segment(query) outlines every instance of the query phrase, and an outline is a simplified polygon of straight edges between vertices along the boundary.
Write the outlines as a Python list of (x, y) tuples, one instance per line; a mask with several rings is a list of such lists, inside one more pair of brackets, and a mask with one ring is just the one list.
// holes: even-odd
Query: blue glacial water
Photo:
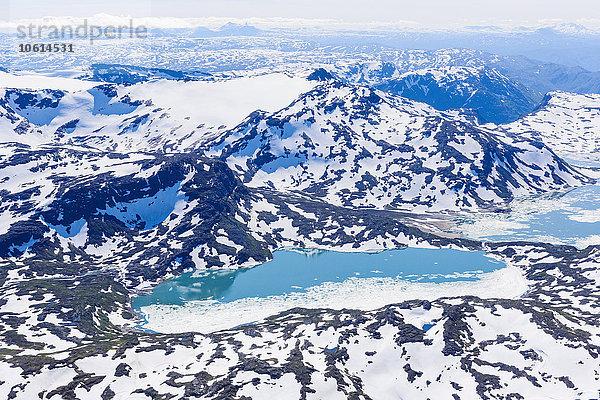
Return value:
[(511, 211), (504, 214), (488, 214), (466, 215), (460, 219), (456, 231), (460, 232), (464, 237), (475, 239), (495, 241), (534, 241), (561, 244), (577, 245), (581, 247), (600, 241), (600, 185), (588, 185), (560, 195), (544, 196), (513, 202)]
[(462, 251), (450, 249), (431, 249), (407, 248), (371, 253), (351, 253), (328, 251), (312, 251), (280, 250), (275, 252), (273, 260), (253, 268), (228, 271), (219, 270), (199, 271), (184, 274), (164, 282), (157, 286), (150, 294), (134, 298), (133, 305), (135, 309), (154, 304), (180, 305), (192, 300), (216, 300), (223, 304), (244, 298), (276, 296), (297, 292), (328, 282), (342, 282), (351, 278), (389, 277), (418, 282), (441, 282), (475, 280), (479, 274), (503, 268), (505, 264), (487, 256), (483, 251)]
[[(592, 244), (600, 244), (600, 183), (576, 188), (568, 192), (558, 193), (553, 193), (516, 200), (511, 203), (509, 213), (491, 213), (465, 214), (459, 218), (457, 226), (454, 230), (467, 238), (492, 241), (532, 241), (559, 244), (575, 245), (579, 247), (585, 247)], [(600, 167), (598, 163), (586, 163), (590, 166)]]

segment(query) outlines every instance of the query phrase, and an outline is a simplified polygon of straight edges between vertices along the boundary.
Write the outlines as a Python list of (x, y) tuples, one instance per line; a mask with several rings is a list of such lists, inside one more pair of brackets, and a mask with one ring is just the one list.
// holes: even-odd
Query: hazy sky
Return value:
[(349, 22), (368, 22), (379, 21), (383, 22), (412, 21), (418, 25), (437, 26), (491, 24), (535, 24), (545, 20), (557, 20), (595, 25), (600, 25), (600, 1), (596, 0), (416, 0), (409, 1), (399, 0), (382, 0), (378, 1), (356, 0), (337, 1), (331, 0), (176, 0), (59, 0), (0, 0), (9, 6), (0, 8), (0, 20), (14, 20), (52, 16), (89, 16), (100, 13), (107, 13), (113, 15), (130, 15), (136, 17), (234, 17), (238, 18), (259, 17), (269, 17), (334, 19)]

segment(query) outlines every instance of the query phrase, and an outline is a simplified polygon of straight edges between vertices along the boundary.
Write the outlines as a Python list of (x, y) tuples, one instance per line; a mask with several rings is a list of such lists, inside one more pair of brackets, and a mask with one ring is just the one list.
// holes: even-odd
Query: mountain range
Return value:
[(284, 191), (301, 191), (323, 199), (333, 204), (351, 207), (383, 208), (450, 209), (487, 208), (497, 206), (517, 196), (579, 185), (587, 180), (540, 143), (515, 136), (509, 136), (452, 119), (428, 106), (365, 87), (349, 85), (331, 80), (302, 95), (288, 107), (271, 114), (256, 112), (235, 128), (215, 141), (211, 150), (225, 160), (251, 186), (262, 186)]
[[(518, 78), (539, 63), (490, 58), (479, 52), (448, 50), (432, 52), (389, 52), (387, 60), (330, 59), (325, 55), (318, 69), (310, 59), (284, 67), (219, 71), (99, 64), (61, 76), (12, 70), (0, 71), (0, 350), (0, 395), (9, 398), (181, 398), (240, 399), (267, 397), (382, 399), (394, 397), (510, 399), (587, 396), (597, 388), (599, 347), (598, 246), (584, 248), (525, 242), (485, 243), (452, 235), (444, 229), (459, 212), (505, 213), (517, 197), (561, 193), (595, 181), (562, 157), (597, 153), (598, 95), (546, 91), (543, 85), (570, 69), (562, 67), (527, 81)], [(481, 284), (504, 294), (498, 299), (463, 295), (432, 300), (413, 300), (373, 310), (293, 309), (257, 322), (210, 334), (149, 332), (140, 329), (141, 315), (132, 308), (132, 297), (148, 292), (161, 282), (187, 272), (244, 268), (264, 263), (279, 249), (317, 249), (349, 252), (400, 249), (406, 246), (480, 251), (507, 264)], [(595, 86), (593, 73), (567, 74), (556, 83), (586, 91)], [(225, 61), (232, 52), (215, 50)]]

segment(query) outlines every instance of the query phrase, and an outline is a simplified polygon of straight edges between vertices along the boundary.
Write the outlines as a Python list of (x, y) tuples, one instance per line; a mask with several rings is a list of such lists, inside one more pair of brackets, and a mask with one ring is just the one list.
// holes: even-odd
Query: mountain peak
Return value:
[(288, 107), (268, 115), (258, 115), (226, 133), (215, 146), (215, 150), (235, 171), (239, 171), (248, 185), (256, 187), (269, 187), (286, 192), (298, 190), (323, 199), (329, 203), (349, 207), (386, 208), (416, 210), (448, 210), (502, 207), (515, 196), (565, 188), (588, 181), (539, 143), (507, 136), (500, 132), (482, 129), (447, 117), (429, 106), (369, 88), (334, 82), (325, 83), (302, 95)]
[(308, 76), (307, 80), (324, 81), (334, 79), (334, 76), (329, 72), (323, 68), (317, 68)]

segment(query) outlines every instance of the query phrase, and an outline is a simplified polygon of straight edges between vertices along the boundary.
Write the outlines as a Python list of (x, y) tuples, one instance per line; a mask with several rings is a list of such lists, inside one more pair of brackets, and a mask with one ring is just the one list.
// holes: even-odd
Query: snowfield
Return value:
[(560, 190), (592, 182), (557, 158), (549, 148), (532, 141), (453, 120), (426, 105), (364, 87), (343, 84), (335, 80), (330, 80), (301, 96), (289, 106), (275, 113), (254, 113), (243, 123), (215, 140), (210, 153), (222, 157), (251, 187), (271, 187), (281, 191), (303, 191), (333, 204), (349, 207), (401, 209), (424, 211), (500, 208), (515, 197), (553, 190)]
[[(255, 110), (275, 111), (286, 106), (302, 93), (313, 88), (315, 82), (281, 73), (263, 74), (218, 80), (188, 82), (184, 81), (164, 80), (145, 82), (129, 86), (121, 86), (64, 78), (19, 76), (0, 72), (0, 97), (5, 98), (0, 103), (0, 113), (6, 116), (1, 122), (23, 118), (33, 125), (26, 131), (7, 127), (3, 132), (3, 141), (13, 141), (31, 144), (66, 144), (91, 146), (99, 150), (118, 151), (165, 151), (188, 150), (234, 126)], [(25, 82), (33, 81), (29, 88)]]
[(499, 127), (509, 132), (539, 140), (563, 156), (579, 160), (589, 160), (596, 161), (600, 160), (600, 94), (578, 94), (562, 92), (553, 92), (548, 94), (539, 108), (530, 114), (513, 123)]

